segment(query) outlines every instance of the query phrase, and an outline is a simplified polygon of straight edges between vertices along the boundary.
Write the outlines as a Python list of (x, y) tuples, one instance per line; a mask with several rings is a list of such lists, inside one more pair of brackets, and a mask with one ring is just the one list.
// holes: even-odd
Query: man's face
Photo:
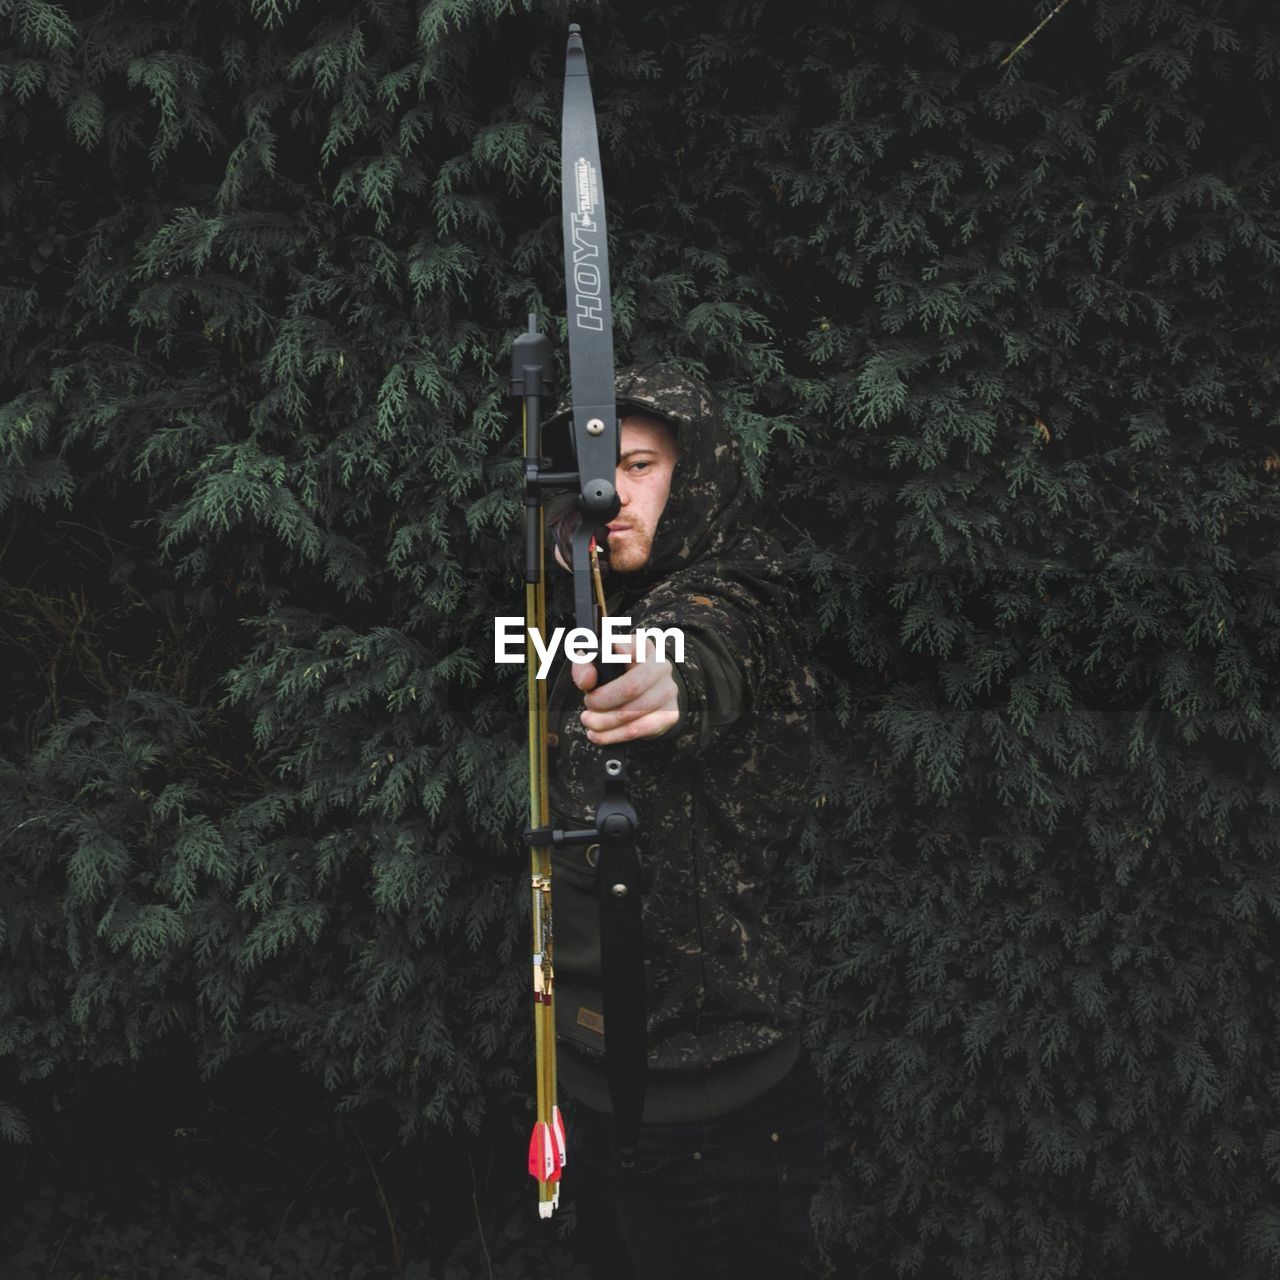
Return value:
[(648, 561), (658, 523), (668, 499), (673, 473), (680, 454), (672, 429), (653, 419), (628, 415), (620, 422), (620, 460), (616, 475), (616, 486), (621, 505), (618, 513), (608, 525), (609, 562), (614, 572), (631, 573), (642, 569)]

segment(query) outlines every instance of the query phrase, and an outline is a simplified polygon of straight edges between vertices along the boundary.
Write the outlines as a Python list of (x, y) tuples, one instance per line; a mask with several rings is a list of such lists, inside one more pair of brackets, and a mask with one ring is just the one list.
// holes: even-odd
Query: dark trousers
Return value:
[(741, 1280), (758, 1275), (780, 1280), (804, 1277), (811, 1249), (809, 1206), (818, 1185), (825, 1130), (819, 1080), (804, 1050), (785, 1080), (759, 1098), (716, 1120), (691, 1124), (642, 1126), (634, 1168), (622, 1169), (611, 1139), (611, 1118), (568, 1099), (565, 1104), (568, 1158), (563, 1178), (576, 1204), (578, 1253), (603, 1280), (625, 1280), (624, 1258), (629, 1258), (636, 1280)]

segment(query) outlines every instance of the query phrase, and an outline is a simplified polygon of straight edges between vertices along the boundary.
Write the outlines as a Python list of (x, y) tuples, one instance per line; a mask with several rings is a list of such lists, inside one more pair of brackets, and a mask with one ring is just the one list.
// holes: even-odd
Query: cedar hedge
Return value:
[[(825, 1082), (833, 1137), (814, 1219), (829, 1274), (1119, 1278), (1178, 1263), (1206, 1276), (1263, 1277), (1280, 1265), (1280, 1063), (1277, 1059), (1280, 414), (1276, 413), (1280, 219), (1274, 204), (1280, 17), (1252, 0), (1098, 0), (953, 8), (919, 3), (532, 4), (530, 0), (180, 0), (74, 4), (0, 0), (1, 52), (0, 637), (7, 683), (0, 713), (0, 1092), (13, 1254), (49, 1270), (50, 1214), (87, 1214), (109, 1176), (62, 1197), (59, 1171), (118, 1112), (141, 1165), (189, 1180), (165, 1133), (228, 1081), (240, 1086), (203, 1131), (232, 1146), (291, 1101), (275, 1194), (287, 1204), (314, 1158), (376, 1171), (334, 1187), (392, 1268), (440, 1271), (489, 1238), (532, 1199), (519, 1168), (531, 1077), (521, 853), (522, 755), (519, 674), (490, 663), (492, 616), (519, 609), (517, 463), (503, 387), (507, 345), (530, 310), (562, 334), (557, 181), (560, 59), (566, 22), (582, 21), (596, 89), (610, 207), (619, 356), (684, 360), (725, 395), (768, 523), (792, 552), (824, 694), (809, 825), (789, 860), (785, 927), (808, 978), (806, 1035)], [(559, 1273), (560, 1245), (518, 1226), (510, 1274)], [(236, 1218), (232, 1165), (212, 1161), (191, 1185)]]

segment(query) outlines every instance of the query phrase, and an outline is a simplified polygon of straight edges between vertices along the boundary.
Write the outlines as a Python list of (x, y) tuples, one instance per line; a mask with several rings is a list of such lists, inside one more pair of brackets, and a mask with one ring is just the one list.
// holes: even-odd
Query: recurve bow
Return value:
[[(620, 508), (615, 483), (619, 452), (605, 205), (594, 109), (580, 28), (570, 25), (566, 56), (562, 126), (562, 210), (575, 472), (556, 472), (542, 452), (541, 412), (551, 388), (549, 340), (537, 333), (535, 316), (513, 345), (511, 390), (523, 403), (526, 528), (526, 625), (546, 634), (544, 496), (550, 490), (576, 490), (580, 519), (571, 543), (575, 625), (600, 634), (601, 611), (592, 574), (595, 548), (607, 544), (607, 525)], [(592, 828), (566, 831), (551, 827), (548, 792), (547, 689), (536, 677), (532, 638), (526, 654), (530, 776), (530, 823), (524, 834), (531, 849), (533, 987), (537, 1068), (537, 1116), (529, 1150), (529, 1171), (539, 1182), (539, 1214), (549, 1218), (557, 1205), (567, 1146), (556, 1090), (551, 850), (562, 847), (597, 845), (596, 888), (600, 925), (606, 1070), (617, 1142), (624, 1167), (633, 1164), (646, 1088), (647, 1034), (637, 819), (626, 793), (627, 750), (618, 744), (600, 748), (600, 791)], [(596, 664), (600, 684), (619, 676), (628, 663), (607, 661), (602, 654)]]

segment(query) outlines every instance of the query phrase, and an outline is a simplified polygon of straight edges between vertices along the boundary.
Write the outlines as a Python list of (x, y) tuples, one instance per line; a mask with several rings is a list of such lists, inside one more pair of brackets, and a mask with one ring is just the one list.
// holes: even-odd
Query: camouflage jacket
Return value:
[[(608, 579), (611, 614), (630, 616), (634, 626), (682, 627), (687, 637), (686, 661), (676, 668), (683, 717), (667, 735), (629, 745), (628, 795), (638, 814), (643, 868), (649, 1079), (644, 1120), (653, 1124), (709, 1119), (759, 1096), (786, 1075), (799, 1051), (796, 972), (771, 925), (769, 911), (780, 861), (795, 837), (808, 789), (814, 690), (794, 621), (797, 611), (776, 546), (737, 519), (748, 498), (738, 450), (710, 395), (693, 380), (664, 365), (619, 371), (619, 405), (653, 412), (674, 425), (681, 453), (645, 569)], [(570, 1095), (601, 1111), (610, 1110), (604, 1068), (599, 933), (591, 854), (578, 847), (553, 854), (554, 943), (560, 1080)], [(568, 828), (590, 825), (599, 793), (599, 752), (581, 726), (582, 697), (564, 666), (554, 678), (550, 702), (552, 809)]]

